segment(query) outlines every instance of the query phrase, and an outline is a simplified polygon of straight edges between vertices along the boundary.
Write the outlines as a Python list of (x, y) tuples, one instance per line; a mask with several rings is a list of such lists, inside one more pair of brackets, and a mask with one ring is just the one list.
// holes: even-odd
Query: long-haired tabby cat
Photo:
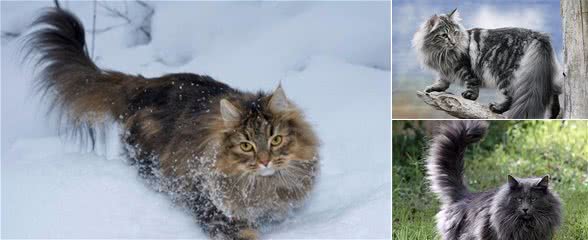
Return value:
[(549, 176), (538, 178), (516, 178), (509, 175), (506, 183), (498, 188), (480, 192), (472, 192), (468, 189), (464, 176), (464, 153), (468, 145), (479, 141), (484, 135), (487, 129), (487, 123), (478, 121), (451, 121), (441, 127), (437, 136), (433, 138), (426, 163), (427, 174), (430, 181), (432, 191), (436, 193), (441, 202), (441, 208), (436, 217), (438, 231), (444, 240), (463, 239), (508, 240), (542, 240), (551, 239), (561, 222), (561, 204), (558, 195), (549, 188)]
[(313, 188), (318, 170), (318, 141), (311, 127), (301, 112), (286, 96), (281, 86), (271, 93), (252, 93), (240, 91), (207, 76), (185, 73), (166, 75), (154, 78), (130, 75), (119, 72), (99, 69), (87, 54), (83, 25), (71, 12), (58, 8), (51, 8), (35, 21), (35, 25), (44, 25), (29, 36), (26, 43), (31, 51), (40, 55), (39, 62), (43, 68), (38, 81), (40, 89), (54, 96), (53, 106), (60, 110), (68, 121), (70, 128), (75, 130), (86, 129), (93, 136), (95, 130), (91, 127), (103, 124), (112, 119), (121, 124), (125, 133), (121, 136), (126, 143), (128, 158), (138, 166), (141, 175), (156, 183), (159, 189), (169, 194), (175, 202), (190, 209), (196, 220), (213, 239), (257, 239), (259, 225), (264, 223), (280, 221), (294, 209), (301, 206)]
[(511, 118), (543, 118), (547, 117), (556, 118), (560, 111), (558, 96), (561, 91), (559, 68), (549, 37), (545, 34), (528, 29), (514, 28), (483, 29), (479, 28), (465, 30), (460, 21), (459, 13), (456, 8), (450, 14), (435, 15), (425, 22), (415, 34), (412, 43), (417, 52), (422, 65), (438, 73), (438, 78), (434, 84), (427, 87), (425, 92), (440, 91), (445, 91), (455, 80), (465, 84), (466, 90), (461, 94), (465, 99), (477, 100), (480, 86), (497, 87), (503, 99), (491, 103), (489, 107), (491, 111), (498, 113), (504, 113)]

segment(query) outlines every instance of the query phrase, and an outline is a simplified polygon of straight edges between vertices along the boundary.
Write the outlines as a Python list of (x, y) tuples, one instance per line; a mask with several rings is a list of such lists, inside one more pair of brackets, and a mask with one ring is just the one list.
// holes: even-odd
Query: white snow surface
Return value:
[[(373, 238), (382, 239), (391, 237), (390, 82), (390, 4), (386, 2), (148, 2), (155, 10), (152, 21), (152, 42), (129, 48), (136, 39), (127, 25), (96, 34), (94, 58), (100, 67), (149, 76), (178, 72), (206, 74), (243, 90), (272, 90), (281, 82), (288, 97), (303, 109), (321, 140), (321, 173), (318, 185), (305, 207), (280, 224), (264, 231), (261, 238), (282, 239), (319, 238)], [(125, 163), (115, 126), (102, 138), (94, 151), (73, 141), (58, 136), (55, 117), (46, 116), (47, 106), (32, 89), (31, 83), (34, 73), (30, 65), (19, 62), (20, 39), (2, 38), (1, 65), (1, 238), (207, 238), (187, 213), (172, 204), (166, 195), (153, 191), (137, 175), (136, 170)], [(9, 2), (1, 1), (1, 31), (23, 32), (42, 6), (50, 6), (52, 2)], [(91, 46), (92, 2), (61, 1), (64, 6), (79, 15), (87, 30), (86, 39)], [(125, 22), (106, 14), (99, 6), (97, 20), (97, 29), (120, 25)], [(132, 16), (144, 16), (137, 4), (128, 4)], [(107, 2), (112, 7), (124, 9), (124, 2)]]

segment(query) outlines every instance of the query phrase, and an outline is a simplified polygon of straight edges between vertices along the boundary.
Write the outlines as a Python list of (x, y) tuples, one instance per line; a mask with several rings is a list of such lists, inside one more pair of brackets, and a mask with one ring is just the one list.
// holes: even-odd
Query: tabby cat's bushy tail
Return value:
[[(511, 107), (507, 114), (509, 118), (518, 119), (540, 119), (545, 118), (546, 112), (551, 104), (557, 104), (557, 107), (552, 106), (551, 111), (559, 111), (559, 102), (557, 102), (557, 96), (561, 92), (558, 81), (559, 69), (555, 54), (548, 37), (544, 39), (535, 39), (527, 48), (526, 52), (521, 61), (520, 68), (515, 74), (515, 79), (512, 86), (513, 92), (513, 102)], [(559, 113), (550, 113), (555, 117)]]
[(118, 119), (125, 114), (128, 108), (127, 99), (128, 90), (138, 77), (126, 75), (118, 72), (100, 70), (89, 56), (86, 49), (85, 32), (82, 24), (78, 18), (71, 13), (60, 8), (50, 8), (32, 23), (38, 29), (28, 35), (24, 46), (27, 51), (26, 57), (32, 54), (38, 56), (36, 66), (42, 67), (36, 83), (39, 90), (53, 98), (51, 109), (60, 110), (67, 121), (69, 129), (78, 130), (88, 130), (93, 141), (93, 133), (92, 126), (103, 123), (108, 119)]
[(487, 122), (477, 121), (450, 121), (440, 127), (440, 131), (433, 139), (431, 144), (426, 162), (427, 174), (431, 185), (431, 189), (439, 198), (443, 204), (451, 204), (460, 200), (469, 193), (464, 178), (464, 162), (463, 157), (466, 147), (470, 144), (477, 142), (484, 136), (488, 126)]

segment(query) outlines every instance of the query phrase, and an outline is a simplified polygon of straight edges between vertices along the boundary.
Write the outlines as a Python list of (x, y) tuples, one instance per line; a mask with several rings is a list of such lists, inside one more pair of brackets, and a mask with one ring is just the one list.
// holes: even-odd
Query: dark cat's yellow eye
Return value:
[(249, 152), (253, 150), (253, 145), (247, 142), (241, 142), (240, 145), (241, 150), (245, 152)]
[(273, 146), (277, 146), (281, 144), (283, 140), (283, 137), (279, 135), (275, 136), (273, 139), (272, 137), (271, 144)]

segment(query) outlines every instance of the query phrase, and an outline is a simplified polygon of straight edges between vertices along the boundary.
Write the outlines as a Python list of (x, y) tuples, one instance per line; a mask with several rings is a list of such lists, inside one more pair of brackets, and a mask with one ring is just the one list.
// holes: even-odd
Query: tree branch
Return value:
[(428, 93), (417, 91), (417, 96), (423, 100), (427, 104), (437, 109), (445, 112), (452, 116), (463, 119), (504, 119), (507, 118), (503, 115), (492, 112), (488, 107), (478, 102), (466, 99), (462, 97), (446, 92), (434, 92)]
[(145, 35), (149, 42), (151, 39), (151, 25), (150, 21), (155, 12), (154, 8), (145, 2), (144, 1), (136, 0), (136, 3), (140, 6), (148, 10), (148, 13), (140, 21), (136, 19), (131, 19), (129, 16), (129, 11), (127, 1), (124, 1), (124, 12), (114, 7), (109, 6), (107, 2), (99, 2), (98, 5), (106, 11), (106, 15), (111, 17), (123, 19), (126, 23), (125, 25), (130, 25), (128, 24), (134, 25), (139, 22), (138, 26), (136, 29)]
[(22, 33), (18, 32), (2, 31), (1, 32), (1, 37), (4, 38), (10, 39), (15, 38), (20, 36), (21, 34)]
[(131, 23), (133, 21), (127, 16), (128, 14), (128, 9), (123, 13), (117, 9), (109, 6), (108, 4), (104, 2), (100, 2), (99, 5), (101, 7), (106, 10), (106, 15), (112, 17), (124, 19), (127, 23)]

